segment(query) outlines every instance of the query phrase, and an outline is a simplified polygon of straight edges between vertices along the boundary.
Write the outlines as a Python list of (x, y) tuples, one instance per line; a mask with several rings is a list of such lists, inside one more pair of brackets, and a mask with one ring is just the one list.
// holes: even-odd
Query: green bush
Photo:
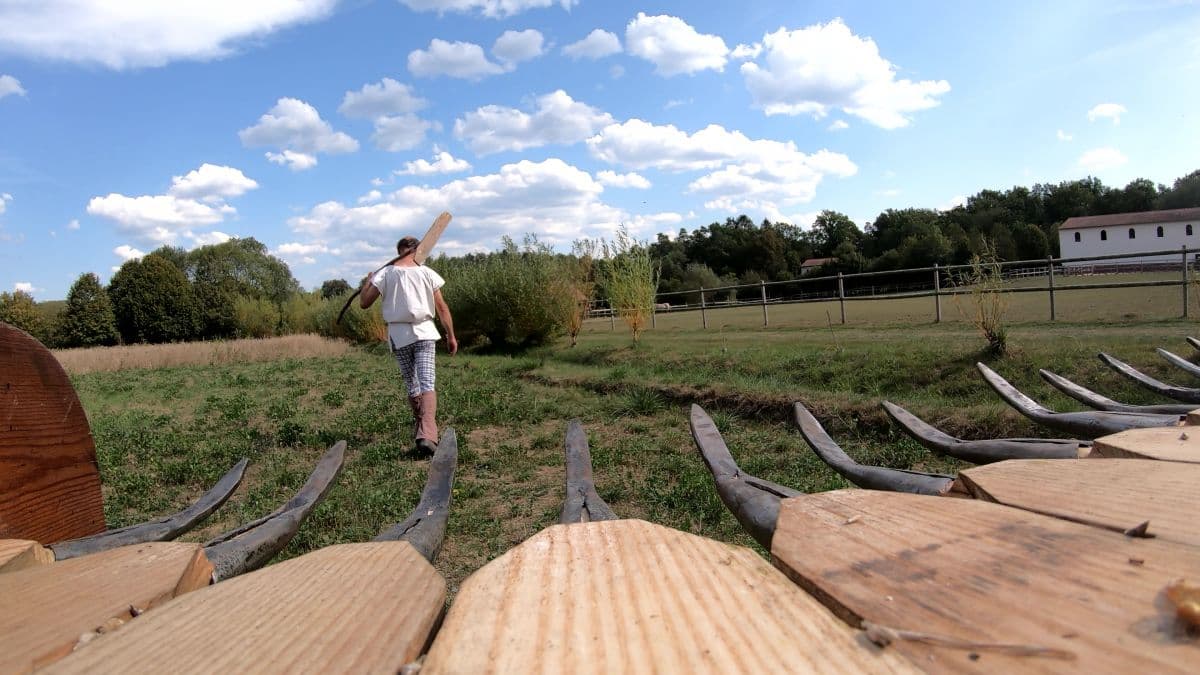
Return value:
[(336, 322), (339, 313), (350, 294), (346, 294), (321, 301), (315, 308), (312, 317), (314, 331), (326, 337), (346, 339), (356, 344), (377, 344), (387, 340), (387, 327), (382, 317), (382, 303), (377, 302), (368, 310), (360, 309), (358, 297), (346, 312), (340, 324)]
[(280, 309), (269, 300), (262, 298), (252, 298), (241, 296), (234, 300), (234, 313), (237, 333), (238, 337), (261, 338), (272, 337), (277, 334), (280, 323)]
[(41, 314), (37, 310), (32, 295), (23, 291), (18, 290), (11, 293), (5, 292), (0, 293), (0, 321), (8, 323), (29, 333), (44, 343), (47, 339), (46, 326)]
[(280, 307), (280, 321), (279, 332), (284, 335), (313, 333), (318, 332), (317, 323), (317, 314), (323, 302), (322, 292), (292, 294)]
[(88, 272), (80, 276), (72, 286), (67, 297), (65, 308), (56, 320), (55, 335), (56, 345), (67, 348), (115, 345), (119, 338), (113, 306), (97, 275)]

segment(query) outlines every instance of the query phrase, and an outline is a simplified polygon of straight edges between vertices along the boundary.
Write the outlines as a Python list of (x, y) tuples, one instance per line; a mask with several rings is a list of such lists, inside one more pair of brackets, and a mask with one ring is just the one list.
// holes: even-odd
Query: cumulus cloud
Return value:
[(238, 196), (258, 187), (258, 183), (247, 177), (237, 168), (204, 163), (198, 168), (183, 176), (174, 176), (168, 193), (176, 197), (199, 199), (203, 201), (223, 200), (225, 198)]
[(1056, 133), (1056, 138), (1060, 141), (1068, 142), (1072, 140), (1073, 136), (1068, 134), (1059, 128)]
[(428, 131), (437, 125), (414, 115), (395, 116), (378, 118), (375, 122), (375, 131), (371, 139), (378, 148), (392, 152), (396, 152), (415, 148), (423, 142)]
[(563, 54), (573, 59), (587, 58), (592, 59), (598, 59), (622, 52), (621, 42), (616, 34), (600, 29), (594, 29), (584, 39), (566, 46), (562, 49)]
[(723, 71), (730, 50), (719, 36), (700, 33), (680, 18), (667, 15), (649, 16), (640, 12), (626, 27), (626, 45), (629, 52), (654, 64), (657, 73), (666, 77), (682, 74), (689, 74), (708, 69)]
[(1077, 163), (1079, 167), (1091, 171), (1102, 171), (1118, 167), (1127, 163), (1128, 159), (1121, 151), (1112, 147), (1102, 147), (1087, 151), (1080, 157)]
[(383, 196), (382, 192), (377, 189), (373, 189), (366, 194), (358, 198), (358, 203), (360, 204), (373, 203), (382, 200)]
[(1088, 120), (1093, 122), (1099, 119), (1111, 119), (1114, 125), (1119, 124), (1121, 116), (1128, 111), (1123, 105), (1114, 103), (1101, 103), (1090, 109), (1087, 114)]
[(730, 54), (731, 57), (738, 60), (752, 60), (758, 58), (763, 49), (763, 44), (756, 42), (751, 45), (739, 44), (734, 48)]
[(518, 150), (555, 143), (570, 144), (582, 141), (601, 128), (613, 122), (612, 115), (572, 99), (563, 89), (537, 98), (533, 114), (516, 109), (493, 105), (484, 106), (455, 121), (454, 134), (476, 153), (482, 155), (503, 151)]
[(281, 153), (267, 153), (268, 159), (274, 163), (285, 164), (294, 170), (303, 170), (315, 166), (317, 153), (335, 154), (358, 151), (358, 142), (347, 134), (333, 130), (329, 123), (322, 119), (316, 109), (306, 102), (292, 98), (280, 98), (272, 109), (260, 117), (258, 123), (238, 132), (240, 140), (246, 147), (271, 146), (279, 148)]
[(495, 42), (492, 49), (492, 54), (503, 63), (507, 70), (515, 69), (516, 64), (535, 58), (543, 54), (544, 40), (542, 33), (534, 29), (528, 29), (519, 32), (510, 30), (504, 32)]
[(338, 112), (346, 117), (372, 119), (383, 116), (413, 113), (426, 107), (428, 102), (415, 94), (411, 87), (389, 78), (384, 78), (379, 83), (365, 84), (359, 91), (349, 91), (345, 93), (342, 104), (338, 107)]
[(288, 27), (326, 18), (336, 6), (336, 0), (302, 0), (262, 2), (246, 2), (242, 0), (174, 0), (170, 2), (109, 2), (102, 0), (39, 0), (35, 2), (0, 3), (0, 52), (27, 58), (102, 65), (114, 69), (161, 66), (176, 60), (206, 60), (223, 57), (236, 52), (238, 46)]
[(398, 175), (430, 175), (446, 173), (454, 173), (471, 170), (472, 165), (465, 160), (455, 158), (448, 152), (442, 151), (435, 154), (435, 158), (433, 162), (422, 159), (406, 162), (404, 168), (395, 172)]
[(80, 229), (80, 222), (76, 219), (72, 219), (66, 226), (67, 229), (72, 231)]
[(140, 259), (146, 254), (142, 251), (129, 245), (122, 245), (113, 249), (113, 253), (119, 257), (123, 262), (126, 261)]
[(505, 72), (505, 68), (488, 60), (483, 50), (479, 45), (468, 42), (449, 42), (436, 38), (431, 40), (428, 50), (417, 49), (409, 53), (407, 62), (409, 72), (418, 77), (431, 77), (445, 76), (475, 81)]
[(811, 115), (819, 120), (835, 108), (885, 129), (894, 129), (909, 125), (912, 113), (939, 105), (938, 97), (950, 91), (950, 84), (944, 80), (915, 81), (898, 79), (895, 66), (881, 56), (873, 40), (855, 35), (839, 18), (830, 22), (792, 31), (782, 29), (764, 36), (765, 63), (748, 62), (741, 65), (741, 71), (755, 105), (769, 115)]
[(604, 185), (618, 188), (649, 189), (652, 183), (647, 179), (639, 174), (632, 172), (624, 174), (619, 174), (610, 170), (602, 170), (596, 174), (597, 181)]
[(34, 285), (29, 282), (15, 282), (13, 287), (15, 291), (23, 292), (31, 295), (34, 293), (35, 289)]
[(10, 75), (4, 74), (0, 74), (0, 99), (10, 95), (25, 96), (27, 92), (16, 78)]
[(12, 195), (8, 193), (0, 193), (0, 214), (2, 214), (6, 211), (7, 203), (13, 199)]
[(834, 121), (826, 128), (830, 131), (840, 131), (849, 128), (849, 124), (845, 121), (840, 119)]
[(189, 231), (184, 234), (192, 242), (193, 246), (215, 245), (223, 243), (230, 240), (232, 236), (223, 232), (218, 231), (214, 231), (203, 233), (196, 233)]
[(936, 207), (937, 210), (942, 211), (949, 211), (961, 206), (965, 206), (967, 202), (967, 199), (965, 195), (955, 195), (944, 203)]
[(477, 14), (484, 17), (496, 19), (512, 16), (531, 9), (547, 8), (557, 4), (567, 11), (580, 0), (399, 0), (403, 4), (414, 11), (423, 12), (433, 11), (441, 15), (448, 13)]

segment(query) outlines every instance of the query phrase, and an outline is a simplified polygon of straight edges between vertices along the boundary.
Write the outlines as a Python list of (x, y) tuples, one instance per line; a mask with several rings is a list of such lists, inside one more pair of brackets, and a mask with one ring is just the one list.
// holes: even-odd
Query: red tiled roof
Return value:
[(837, 260), (835, 257), (829, 257), (825, 258), (813, 258), (802, 261), (801, 268), (814, 267), (818, 267)]
[(1106, 215), (1069, 218), (1060, 226), (1059, 230), (1105, 227), (1117, 227), (1127, 225), (1167, 222), (1200, 221), (1200, 207), (1114, 214)]

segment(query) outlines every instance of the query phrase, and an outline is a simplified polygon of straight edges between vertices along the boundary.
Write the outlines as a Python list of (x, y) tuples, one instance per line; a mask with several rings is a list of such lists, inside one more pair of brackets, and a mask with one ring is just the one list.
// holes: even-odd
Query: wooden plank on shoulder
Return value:
[(790, 582), (754, 552), (641, 521), (617, 520), (551, 526), (479, 570), (464, 582), (425, 661), (421, 674), (441, 673), (543, 672), (590, 673), (638, 672), (692, 673), (701, 672), (916, 672), (912, 665), (894, 652), (879, 649)]
[(140, 672), (205, 673), (241, 672), (272, 673), (380, 672), (395, 673), (421, 653), (444, 608), (446, 584), (437, 572), (408, 542), (376, 542), (330, 546), (215, 585), (180, 598), (102, 638), (55, 664), (48, 673)]
[(989, 502), (859, 490), (843, 490), (790, 498), (782, 504), (772, 552), (778, 566), (845, 619), (896, 629), (941, 645), (909, 639), (896, 639), (894, 647), (933, 672), (1194, 672), (1200, 657), (1200, 638), (1186, 631), (1163, 593), (1167, 585), (1178, 578), (1200, 576), (1200, 551), (1155, 539), (1138, 539)]
[(1133, 429), (1095, 439), (1090, 458), (1133, 458), (1192, 463), (1200, 463), (1200, 430), (1184, 427)]
[(1135, 459), (1063, 459), (1059, 460), (1010, 460), (964, 470), (959, 473), (957, 483), (976, 498), (1124, 533), (1149, 520), (1148, 533), (1163, 540), (1200, 547), (1200, 528), (1196, 527), (1195, 507), (1200, 494), (1200, 465)]
[(86, 634), (114, 629), (137, 613), (152, 608), (178, 595), (208, 585), (213, 570), (199, 544), (157, 542), (130, 546), (47, 565), (0, 575), (0, 672), (26, 672), (43, 666), (69, 654)]
[(37, 541), (14, 539), (0, 539), (0, 573), (12, 572), (31, 567), (48, 564), (54, 561), (53, 551), (42, 546)]

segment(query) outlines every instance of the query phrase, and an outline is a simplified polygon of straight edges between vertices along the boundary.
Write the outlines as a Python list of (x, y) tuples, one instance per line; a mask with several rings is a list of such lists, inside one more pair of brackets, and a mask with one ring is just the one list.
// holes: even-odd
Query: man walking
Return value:
[(456, 354), (458, 346), (450, 310), (440, 291), (445, 282), (437, 272), (416, 262), (414, 258), (419, 240), (408, 235), (397, 243), (398, 260), (363, 280), (359, 305), (365, 310), (381, 297), (383, 318), (387, 322), (389, 342), (407, 386), (410, 405), (415, 419), (415, 444), (419, 452), (431, 454), (435, 451), (438, 438), (436, 419), (437, 399), (435, 388), (435, 345), (440, 336), (433, 320), (435, 312), (447, 334), (447, 343), (450, 354)]

